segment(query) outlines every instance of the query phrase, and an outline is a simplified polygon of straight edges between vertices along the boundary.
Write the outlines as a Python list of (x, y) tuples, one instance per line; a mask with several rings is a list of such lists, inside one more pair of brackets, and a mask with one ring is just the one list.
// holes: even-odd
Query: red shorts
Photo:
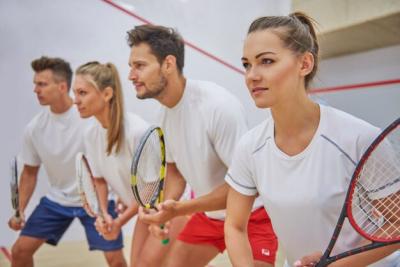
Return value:
[[(256, 260), (274, 264), (278, 246), (278, 242), (272, 227), (271, 221), (264, 208), (262, 207), (252, 212), (248, 224), (248, 235), (253, 254), (253, 258)], [(216, 247), (222, 254), (226, 247), (224, 240), (224, 221), (210, 218), (203, 213), (194, 213), (179, 235), (178, 240), (192, 244), (209, 244)]]

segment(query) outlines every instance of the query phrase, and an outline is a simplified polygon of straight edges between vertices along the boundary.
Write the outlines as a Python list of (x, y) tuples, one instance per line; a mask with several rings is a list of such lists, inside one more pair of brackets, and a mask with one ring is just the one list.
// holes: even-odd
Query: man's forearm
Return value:
[(180, 215), (188, 215), (197, 212), (203, 212), (221, 210), (226, 209), (226, 200), (228, 192), (229, 186), (225, 183), (224, 183), (218, 187), (208, 194), (199, 197), (191, 200), (183, 200), (177, 203), (177, 213)]
[(27, 174), (23, 172), (21, 176), (19, 187), (19, 210), (23, 213), (25, 210), (35, 189), (37, 182), (37, 177), (32, 175)]

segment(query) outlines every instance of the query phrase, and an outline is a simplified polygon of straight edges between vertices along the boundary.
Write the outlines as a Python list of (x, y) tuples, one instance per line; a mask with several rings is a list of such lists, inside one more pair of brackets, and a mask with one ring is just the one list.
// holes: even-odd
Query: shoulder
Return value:
[(329, 134), (335, 136), (343, 138), (347, 137), (352, 138), (359, 136), (363, 136), (371, 138), (375, 136), (380, 133), (380, 129), (365, 121), (350, 114), (340, 110), (330, 107), (324, 107), (324, 113), (326, 117), (326, 122), (325, 133), (329, 132)]
[(203, 111), (214, 115), (223, 114), (230, 116), (244, 115), (244, 107), (234, 94), (225, 88), (213, 82), (208, 81), (204, 81), (188, 80), (189, 87), (188, 87), (191, 92), (191, 101), (198, 101)]
[(50, 114), (48, 109), (46, 108), (44, 108), (30, 120), (25, 129), (27, 130), (25, 131), (31, 132), (35, 130), (35, 129), (39, 129), (39, 130), (45, 126), (46, 126), (49, 121)]
[(134, 151), (135, 144), (137, 144), (138, 140), (140, 140), (146, 132), (150, 126), (148, 122), (147, 122), (135, 113), (134, 113), (129, 112), (125, 113), (125, 120), (124, 131), (125, 135), (124, 140), (128, 143), (130, 148)]
[(268, 119), (255, 126), (255, 127), (246, 132), (241, 138), (239, 142), (238, 147), (242, 152), (247, 151), (247, 153), (252, 154), (259, 150), (260, 149), (265, 146), (266, 142), (271, 138), (272, 138), (269, 133), (274, 131), (269, 128), (273, 127), (273, 123), (272, 118), (268, 118)]
[(132, 133), (141, 132), (141, 133), (147, 130), (150, 124), (138, 115), (134, 113), (130, 112), (126, 112), (125, 115), (125, 126), (128, 133)]
[(350, 151), (354, 151), (356, 153), (355, 158), (360, 158), (361, 154), (372, 142), (380, 133), (380, 129), (365, 121), (343, 111), (330, 107), (324, 107), (325, 123), (324, 129), (321, 133), (321, 136), (333, 142), (340, 147)]

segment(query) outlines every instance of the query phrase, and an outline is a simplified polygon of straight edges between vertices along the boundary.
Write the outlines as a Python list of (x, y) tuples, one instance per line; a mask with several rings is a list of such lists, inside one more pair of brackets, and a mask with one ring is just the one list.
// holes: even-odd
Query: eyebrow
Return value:
[[(268, 51), (266, 52), (262, 52), (256, 55), (255, 58), (257, 59), (262, 56), (268, 54), (273, 54), (275, 55), (276, 53)], [(243, 57), (241, 58), (242, 62), (244, 60), (249, 60), (245, 57)]]

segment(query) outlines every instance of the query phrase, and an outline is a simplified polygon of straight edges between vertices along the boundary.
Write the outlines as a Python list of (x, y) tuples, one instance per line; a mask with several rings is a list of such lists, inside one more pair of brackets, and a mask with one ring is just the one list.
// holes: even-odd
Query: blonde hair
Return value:
[(124, 109), (122, 88), (117, 68), (111, 63), (102, 64), (96, 61), (92, 61), (80, 66), (76, 71), (76, 75), (86, 76), (89, 82), (96, 88), (101, 91), (108, 87), (111, 87), (113, 91), (113, 96), (109, 102), (110, 108), (110, 114), (109, 119), (110, 125), (107, 130), (107, 150), (106, 148), (107, 155), (110, 155), (115, 147), (115, 151), (117, 154), (120, 150), (123, 142), (124, 134)]

